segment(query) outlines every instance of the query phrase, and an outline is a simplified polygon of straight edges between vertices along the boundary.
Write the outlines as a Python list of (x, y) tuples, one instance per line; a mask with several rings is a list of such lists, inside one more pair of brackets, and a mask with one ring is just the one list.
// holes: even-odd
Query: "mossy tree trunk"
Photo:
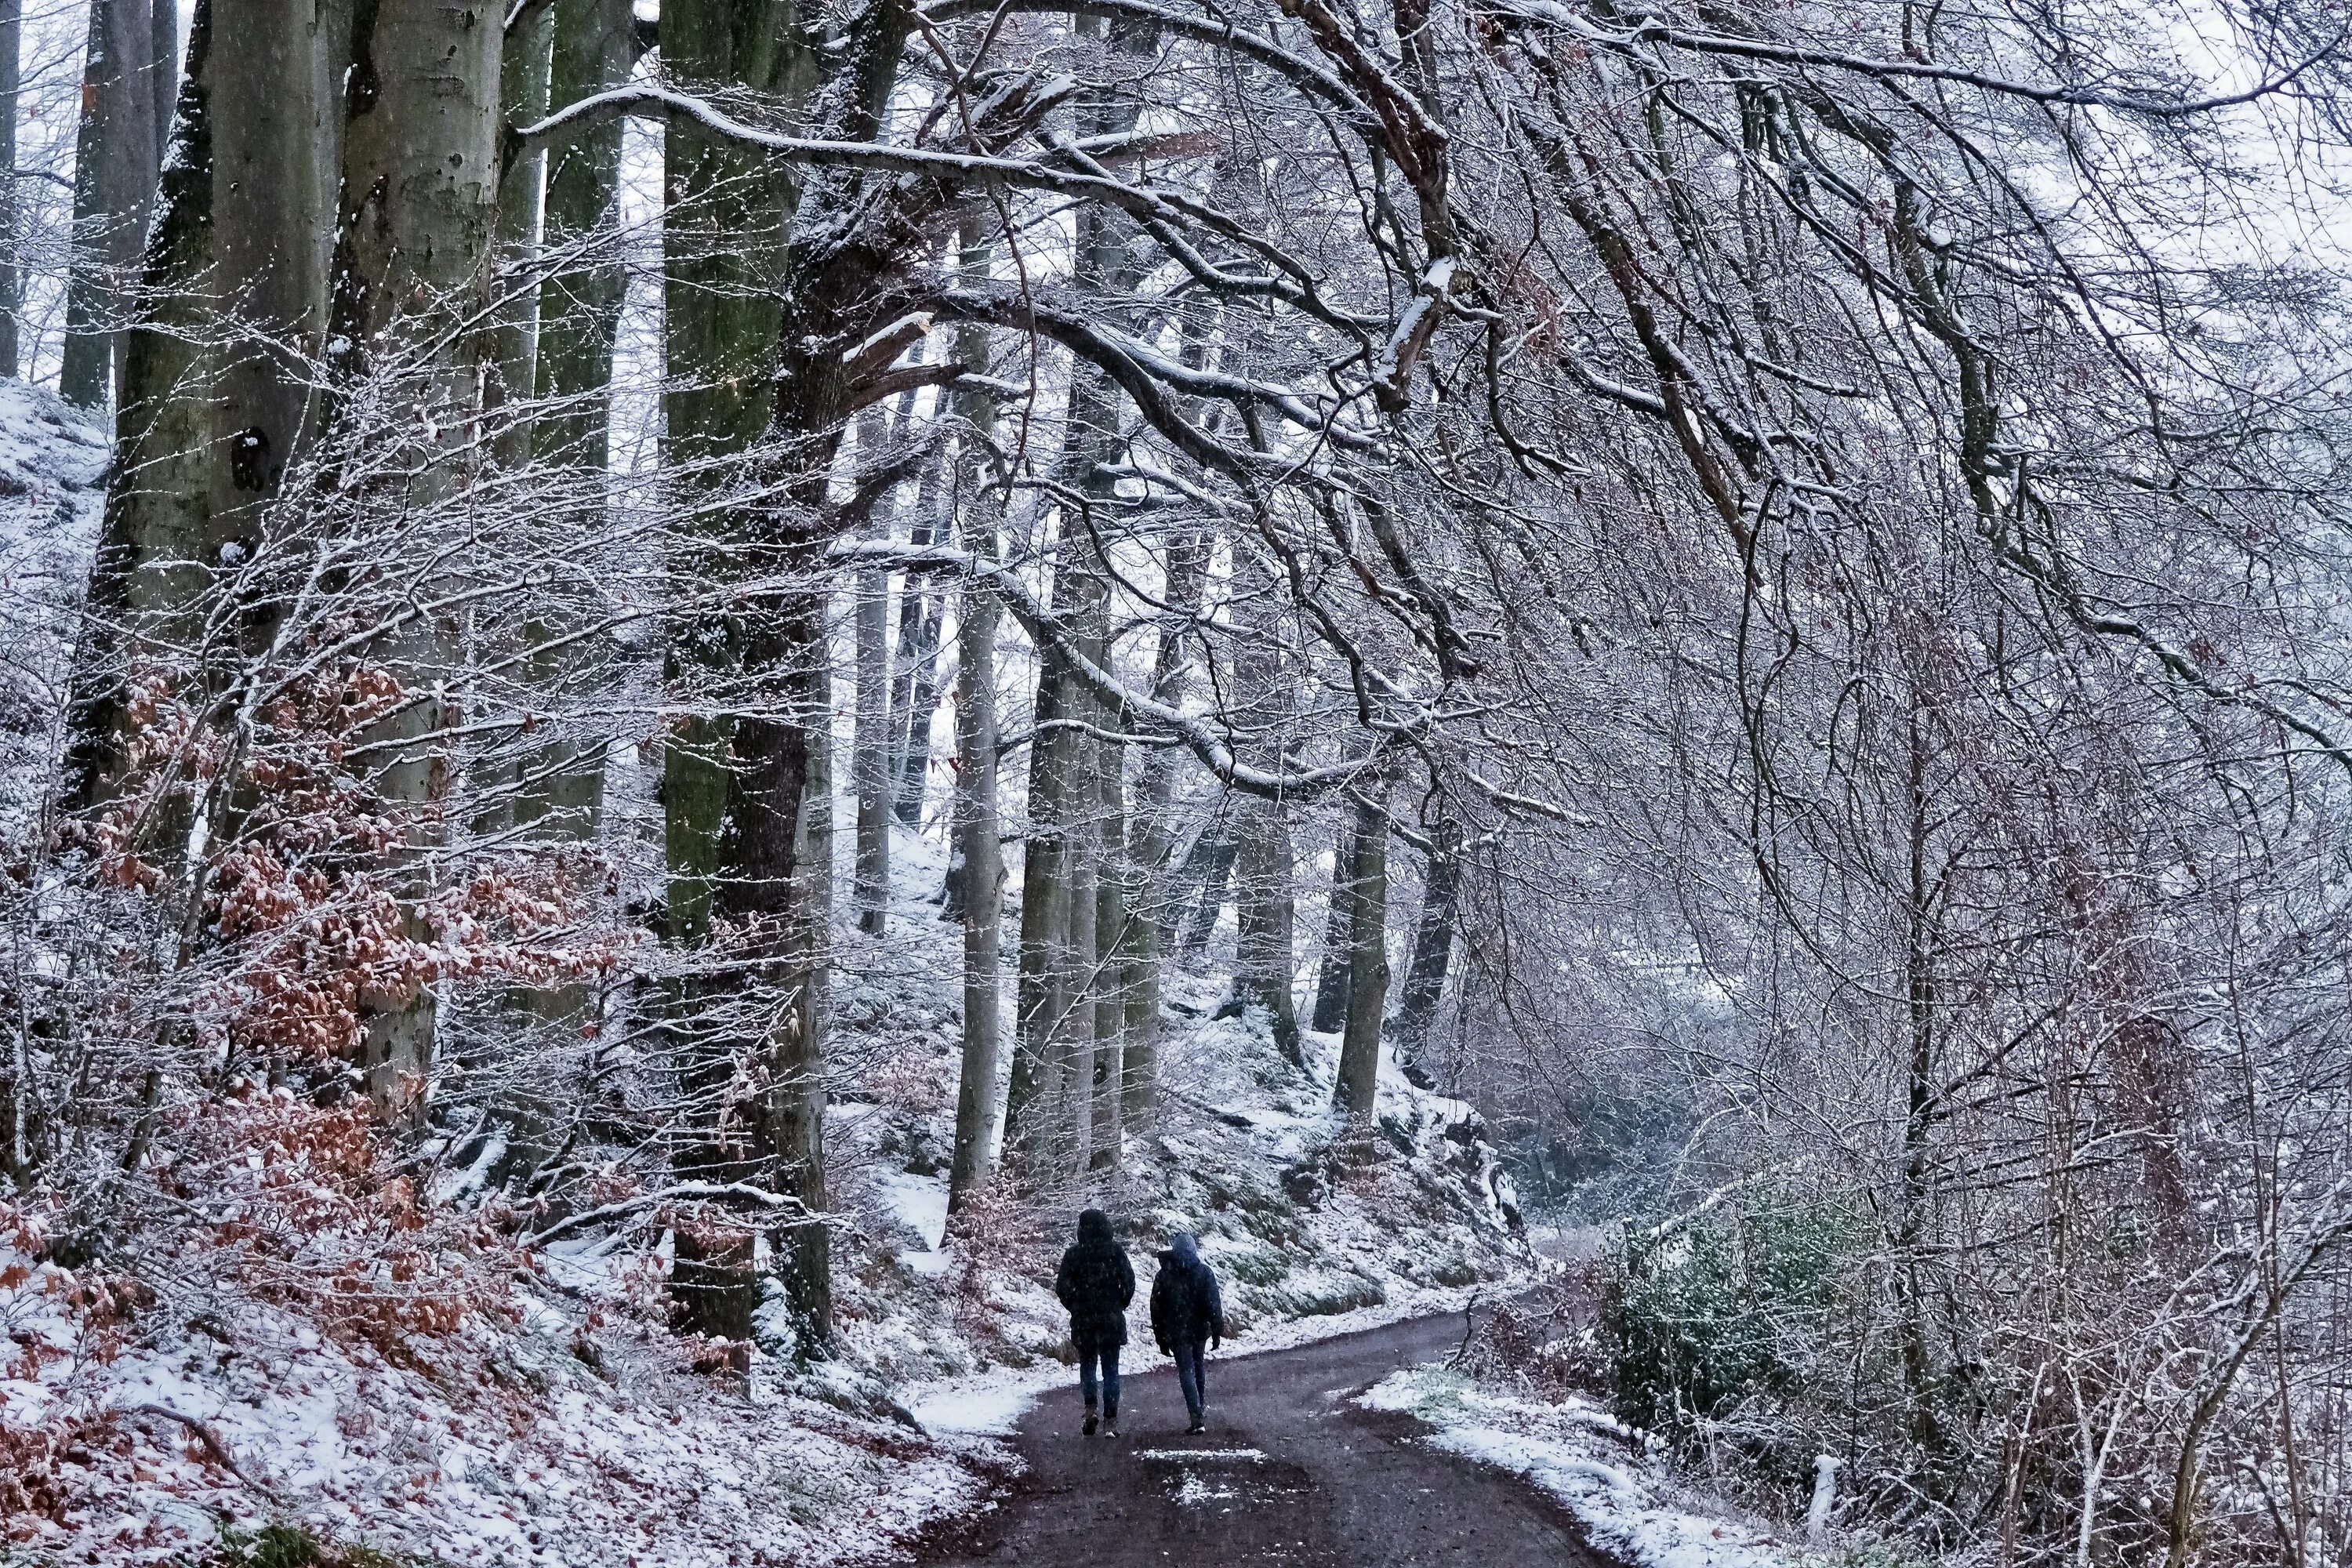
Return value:
[(1375, 803), (1359, 804), (1350, 837), (1353, 845), (1349, 1000), (1334, 1101), (1356, 1116), (1370, 1117), (1374, 1110), (1384, 1008), (1390, 977), (1386, 942), (1387, 877), (1386, 865), (1388, 822)]
[[(665, 397), (664, 465), (699, 526), (677, 547), (676, 581), (715, 587), (757, 571), (759, 519), (711, 500), (744, 480), (743, 463), (769, 425), (784, 239), (794, 189), (786, 171), (757, 154), (677, 123), (665, 136), (664, 326), (670, 387)], [(665, 936), (688, 954), (709, 943), (722, 884), (723, 838), (737, 773), (731, 752), (752, 648), (745, 619), (719, 595), (680, 606), (665, 663), (680, 710), (667, 727), (662, 784), (667, 873)], [(662, 14), (663, 52), (669, 72), (694, 87), (774, 91), (800, 84), (791, 12), (763, 0), (672, 0)], [(678, 1157), (682, 1168), (707, 1180), (757, 1178), (772, 1154), (724, 1133), (734, 1110), (722, 1100), (737, 1079), (739, 1040), (729, 1021), (729, 980), (719, 975), (681, 982), (670, 1019), (692, 1113), (691, 1141)], [(719, 1338), (748, 1338), (761, 1291), (749, 1234), (712, 1240), (681, 1231), (670, 1285), (688, 1325)], [(788, 889), (805, 759), (794, 756), (788, 779), (761, 781), (769, 794), (786, 784), (782, 891)]]
[(1333, 866), (1325, 925), (1325, 939), (1310, 1027), (1327, 1034), (1343, 1029), (1348, 1015), (1350, 980), (1352, 972), (1353, 875), (1354, 854), (1351, 835), (1351, 820), (1342, 821), (1335, 842)]
[(73, 211), (73, 259), (68, 284), (66, 329), (58, 391), (67, 401), (86, 409), (103, 408), (116, 391), (118, 340), (131, 304), (130, 281), (139, 274), (161, 164), (152, 14), (149, 0), (93, 0), (89, 13), (77, 145)]
[(196, 649), (195, 684), (217, 695), (274, 629), (274, 607), (257, 601), (224, 623), (229, 635), (208, 645), (202, 633), (207, 595), (233, 579), (228, 569), (269, 547), (266, 518), (289, 467), (316, 437), (320, 409), (310, 370), (324, 345), (341, 126), (338, 88), (350, 51), (348, 12), (313, 0), (198, 0), (174, 122), (174, 148), (143, 268), (143, 309), (124, 337), (123, 397), (116, 417), (118, 451), (89, 595), (96, 616), (75, 686), (75, 792), (85, 803), (109, 795), (120, 766), (117, 731), (125, 676), (154, 648)]

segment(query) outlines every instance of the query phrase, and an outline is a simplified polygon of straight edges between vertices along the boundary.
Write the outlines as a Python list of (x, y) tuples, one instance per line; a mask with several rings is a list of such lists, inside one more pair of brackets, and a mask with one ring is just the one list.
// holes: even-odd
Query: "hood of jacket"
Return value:
[(1109, 1217), (1103, 1210), (1090, 1208), (1082, 1212), (1078, 1218), (1077, 1232), (1079, 1243), (1108, 1243), (1114, 1240), (1112, 1226)]
[(1191, 1233), (1179, 1231), (1171, 1236), (1168, 1248), (1161, 1255), (1162, 1258), (1188, 1268), (1199, 1263), (1196, 1239)]

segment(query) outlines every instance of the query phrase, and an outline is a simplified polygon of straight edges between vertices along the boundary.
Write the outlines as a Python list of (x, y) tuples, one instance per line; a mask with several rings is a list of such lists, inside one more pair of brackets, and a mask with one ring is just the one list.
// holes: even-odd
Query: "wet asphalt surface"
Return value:
[(1171, 1362), (1147, 1343), (1130, 1343), (1123, 1359), (1143, 1374), (1126, 1377), (1118, 1439), (1080, 1436), (1081, 1400), (1075, 1385), (1049, 1395), (1018, 1426), (1016, 1446), (1030, 1468), (1004, 1503), (924, 1557), (928, 1563), (1030, 1568), (1610, 1568), (1612, 1560), (1590, 1549), (1564, 1510), (1515, 1478), (1446, 1455), (1416, 1439), (1427, 1431), (1405, 1415), (1361, 1411), (1348, 1397), (1398, 1369), (1448, 1356), (1461, 1342), (1465, 1322), (1458, 1313), (1407, 1322), (1293, 1350), (1210, 1362), (1208, 1432), (1191, 1437)]

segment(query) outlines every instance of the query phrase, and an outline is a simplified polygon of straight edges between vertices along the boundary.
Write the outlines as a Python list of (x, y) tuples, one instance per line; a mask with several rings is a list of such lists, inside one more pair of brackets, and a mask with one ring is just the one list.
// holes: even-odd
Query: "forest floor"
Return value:
[(1072, 1385), (1045, 1397), (1018, 1426), (1015, 1446), (1027, 1468), (1005, 1505), (935, 1535), (928, 1563), (1139, 1568), (1177, 1560), (1229, 1565), (1283, 1564), (1287, 1568), (1490, 1567), (1497, 1563), (1610, 1563), (1585, 1542), (1574, 1515), (1514, 1475), (1459, 1458), (1419, 1440), (1425, 1428), (1407, 1415), (1362, 1408), (1350, 1397), (1391, 1373), (1446, 1356), (1464, 1338), (1464, 1316), (1446, 1312), (1286, 1351), (1210, 1361), (1208, 1432), (1184, 1436), (1185, 1413), (1169, 1362), (1133, 1343), (1128, 1359), (1150, 1371), (1127, 1378), (1119, 1438), (1080, 1436), (1078, 1394)]
[[(1475, 1304), (1286, 1348), (1211, 1357), (1208, 1432), (1185, 1436), (1185, 1412), (1168, 1361), (1130, 1342), (1119, 1438), (1081, 1436), (1078, 1392), (1066, 1375), (1034, 1404), (1003, 1410), (1021, 1470), (967, 1513), (944, 1519), (924, 1533), (915, 1560), (929, 1568), (1145, 1568), (1177, 1561), (1309, 1568), (1470, 1568), (1535, 1563), (1585, 1568), (1825, 1568), (1841, 1557), (1805, 1550), (1768, 1525), (1672, 1479), (1643, 1439), (1579, 1395), (1540, 1397), (1480, 1382), (1456, 1367)], [(955, 1413), (935, 1398), (926, 1418), (951, 1426)]]

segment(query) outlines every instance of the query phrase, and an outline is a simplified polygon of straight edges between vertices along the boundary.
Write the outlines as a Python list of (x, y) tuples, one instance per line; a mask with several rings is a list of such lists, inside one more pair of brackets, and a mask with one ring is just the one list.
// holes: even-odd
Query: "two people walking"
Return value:
[[(1071, 1315), (1071, 1339), (1078, 1355), (1085, 1435), (1094, 1436), (1099, 1427), (1106, 1436), (1116, 1436), (1120, 1394), (1119, 1355), (1127, 1338), (1126, 1312), (1136, 1289), (1133, 1270), (1105, 1212), (1088, 1208), (1079, 1215), (1076, 1243), (1066, 1251), (1056, 1276), (1055, 1295)], [(1189, 1434), (1205, 1431), (1204, 1352), (1221, 1346), (1225, 1326), (1220, 1288), (1190, 1234), (1178, 1232), (1161, 1254), (1151, 1296), (1151, 1321), (1160, 1350), (1175, 1357), (1180, 1385), (1190, 1415)]]

